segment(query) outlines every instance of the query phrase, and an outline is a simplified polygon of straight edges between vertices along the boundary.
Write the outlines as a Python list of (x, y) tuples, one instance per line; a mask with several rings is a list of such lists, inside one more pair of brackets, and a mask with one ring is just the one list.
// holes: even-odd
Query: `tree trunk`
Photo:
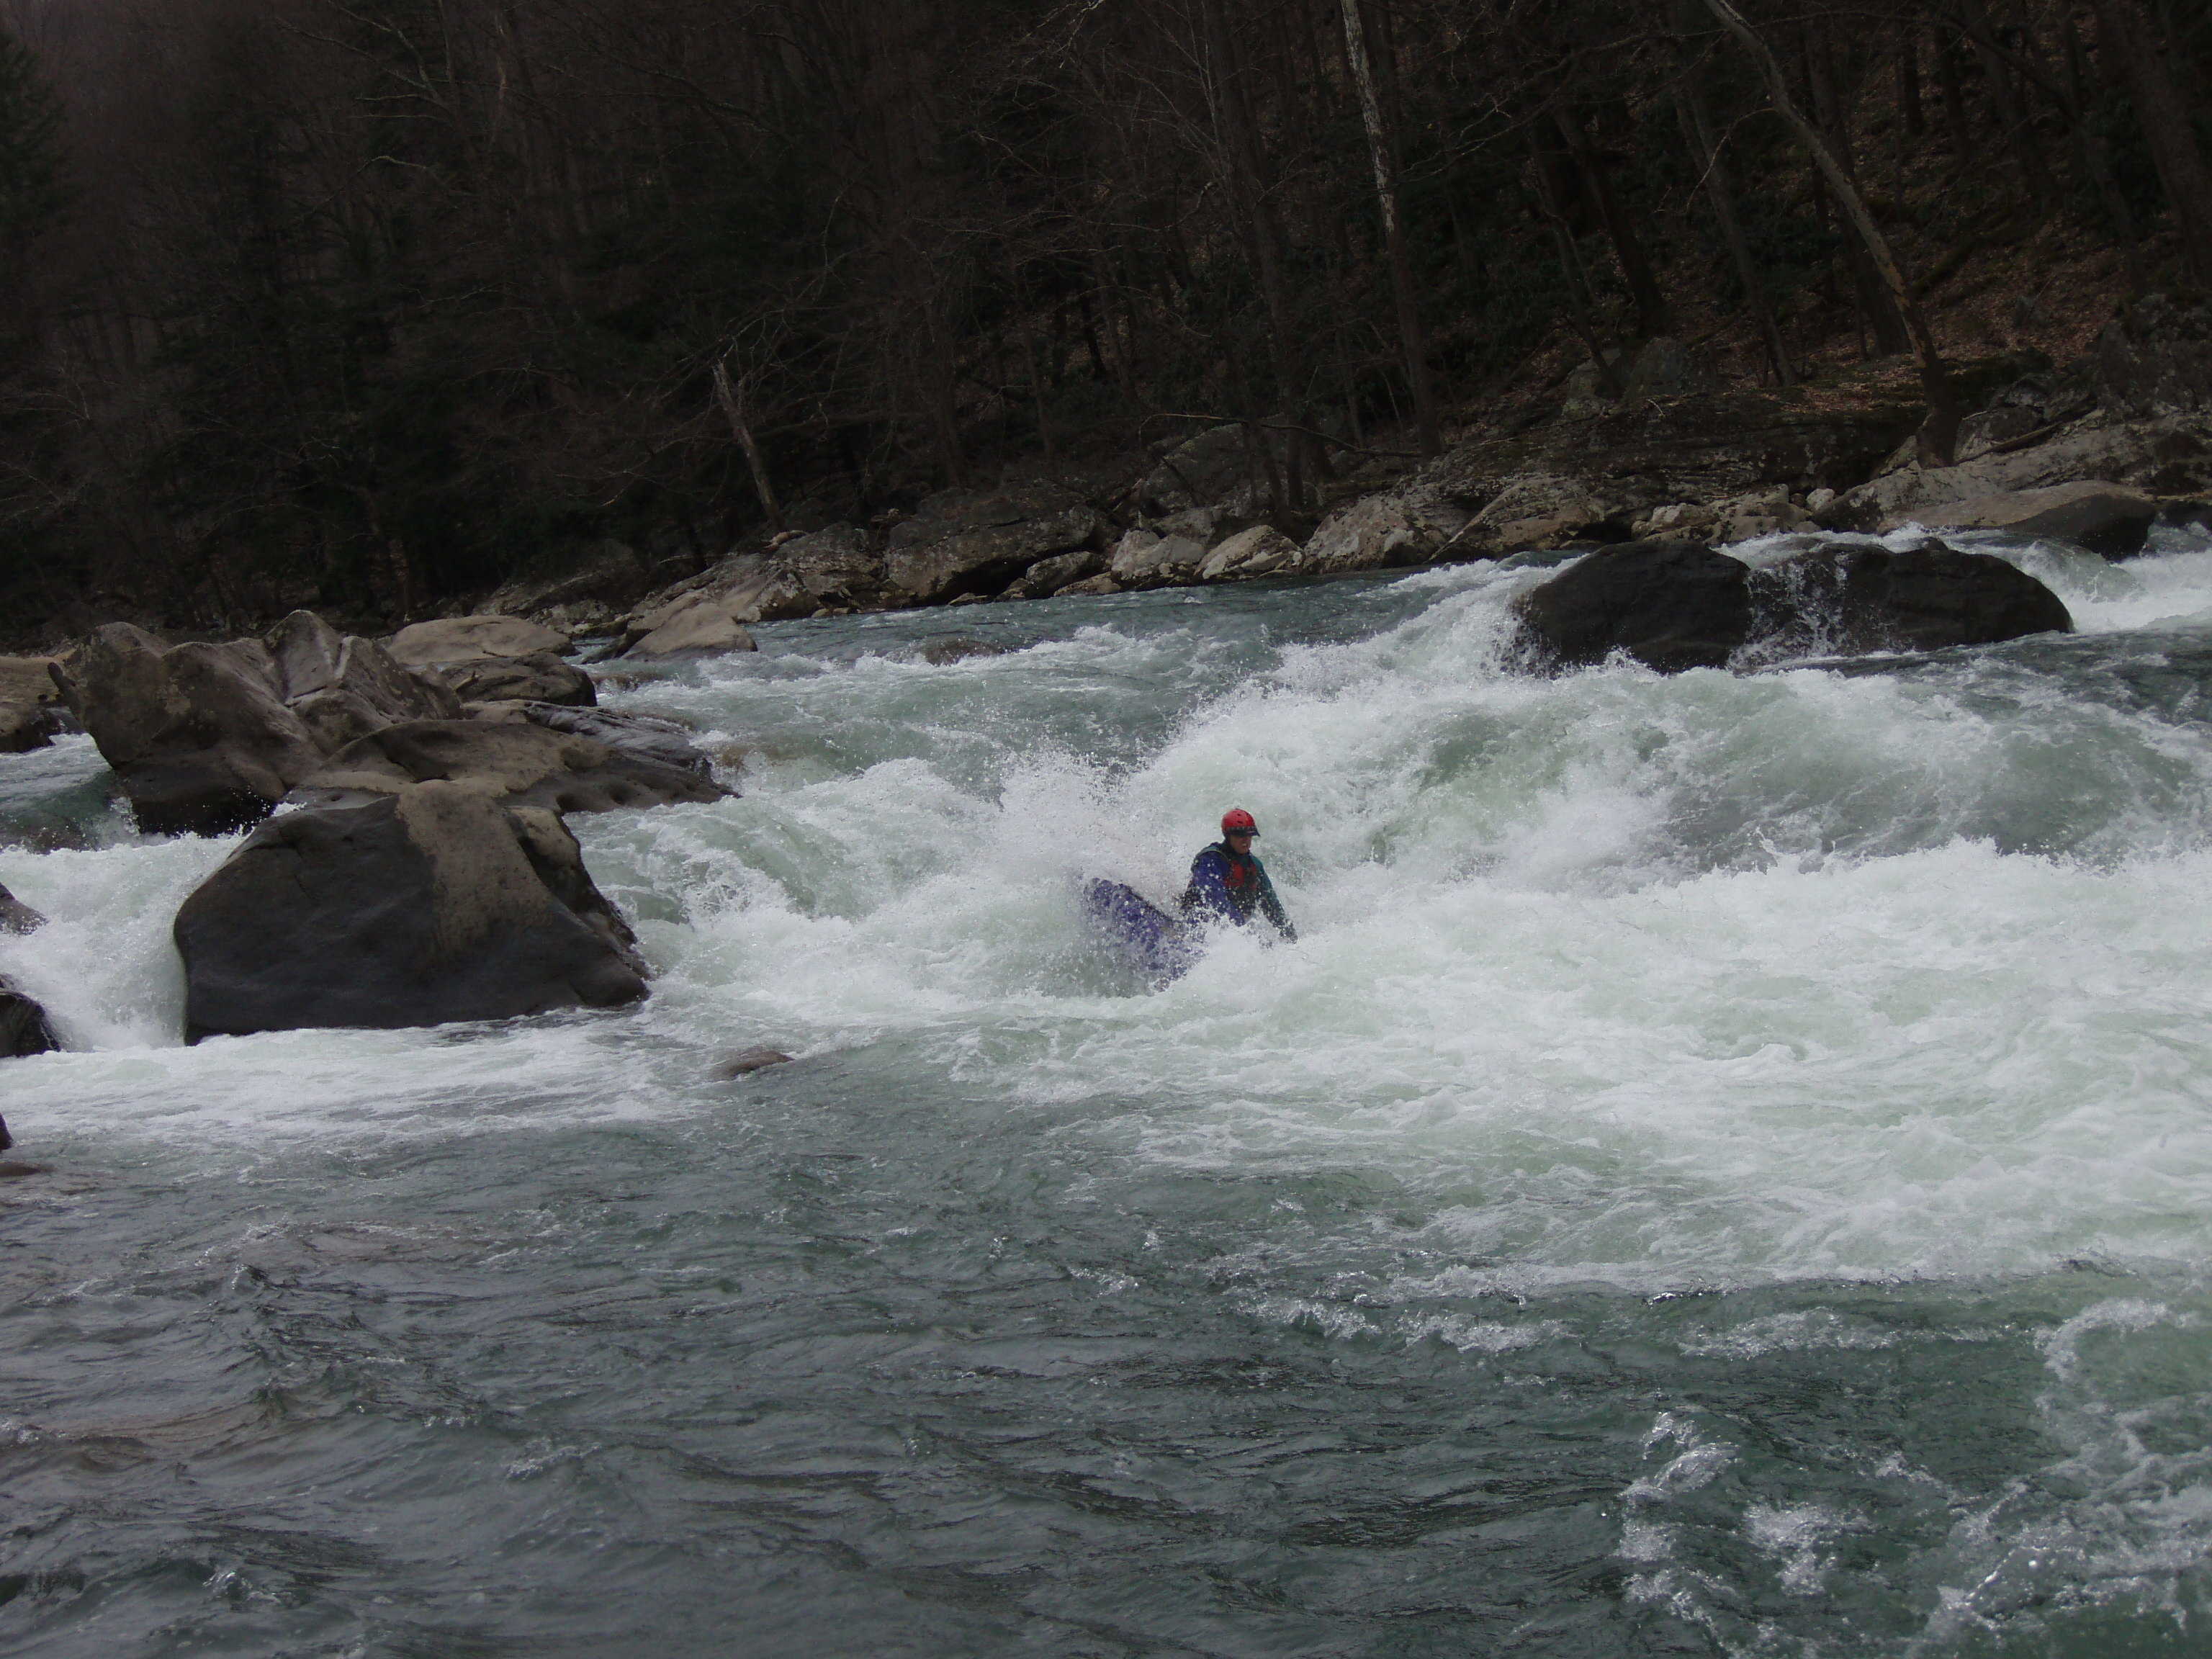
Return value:
[(1341, 9), (1349, 61), (1358, 91), (1370, 151), (1376, 196), (1383, 226), (1404, 362), (1413, 404), (1422, 453), (1434, 456), (1441, 448), (1432, 384), (1426, 359), (1425, 343), (1401, 222), (1393, 149), (1369, 56), (1363, 15), (1364, 0), (1342, 0)]
[(1928, 412), (1918, 434), (1917, 450), (1923, 465), (1951, 465), (1963, 410), (1924, 317), (1866, 203), (1812, 122), (1808, 119), (1791, 98), (1783, 68), (1761, 37), (1728, 0), (1704, 0), (1708, 9), (1748, 55), (1765, 83), (1773, 108), (1799, 135), (1857, 233), (1905, 321), (1917, 352)]
[(1723, 157), (1712, 142), (1702, 88), (1686, 76), (1682, 94), (1677, 100), (1678, 118), (1745, 295), (1745, 305), (1759, 326), (1778, 385), (1786, 387), (1796, 385), (1795, 370), (1735, 210), (1732, 186)]
[(716, 359), (711, 372), (717, 400), (744, 456), (759, 499), (771, 529), (780, 533), (787, 527), (765, 463), (747, 417), (744, 404), (728, 373), (725, 359)]
[(1555, 123), (1585, 181), (1612, 243), (1637, 314), (1638, 334), (1647, 338), (1666, 334), (1669, 325), (1669, 310), (1650, 263), (1633, 228), (1613, 192), (1605, 159), (1589, 142), (1577, 119), (1562, 111), (1555, 112)]

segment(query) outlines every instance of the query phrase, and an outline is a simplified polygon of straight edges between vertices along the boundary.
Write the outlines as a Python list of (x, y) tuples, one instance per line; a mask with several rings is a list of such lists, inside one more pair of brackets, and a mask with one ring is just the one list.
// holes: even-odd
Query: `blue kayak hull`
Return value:
[(1124, 884), (1096, 878), (1086, 884), (1083, 894), (1087, 915), (1106, 949), (1127, 967), (1157, 984), (1172, 981), (1188, 970), (1201, 952), (1194, 930)]

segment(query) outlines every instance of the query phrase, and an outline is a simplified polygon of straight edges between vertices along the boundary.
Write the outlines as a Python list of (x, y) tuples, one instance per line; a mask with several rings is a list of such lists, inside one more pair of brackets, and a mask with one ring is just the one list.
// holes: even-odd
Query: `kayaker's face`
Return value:
[(1231, 851), (1239, 855), (1249, 855), (1255, 832), (1245, 830), (1233, 830), (1226, 833), (1224, 839)]

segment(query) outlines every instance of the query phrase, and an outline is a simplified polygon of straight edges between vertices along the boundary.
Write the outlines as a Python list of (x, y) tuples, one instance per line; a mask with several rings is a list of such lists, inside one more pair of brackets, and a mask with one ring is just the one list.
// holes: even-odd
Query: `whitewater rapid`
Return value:
[[(1107, 1297), (1177, 1225), (1164, 1190), (1265, 1191), (1186, 1253), (1237, 1321), (1346, 1354), (1441, 1348), (1492, 1376), (1605, 1329), (1691, 1373), (1724, 1362), (1979, 1365), (2000, 1350), (2039, 1451), (1978, 1473), (1862, 1435), (1842, 1462), (1912, 1513), (1783, 1474), (1741, 1424), (1617, 1402), (1640, 1473), (1608, 1500), (1619, 1607), (1667, 1610), (1729, 1652), (1780, 1652), (1724, 1587), (1756, 1577), (1795, 1607), (1857, 1589), (1885, 1608), (1869, 1642), (2041, 1641), (1996, 1590), (2052, 1607), (2193, 1607), (2212, 1552), (2212, 1396), (2200, 1394), (2212, 1226), (2212, 546), (2166, 531), (2129, 563), (1978, 537), (2059, 591), (2081, 633), (1933, 656), (1668, 677), (1620, 664), (1547, 680), (1516, 672), (1504, 605), (1542, 574), (1480, 565), (1339, 583), (1272, 584), (763, 628), (761, 652), (645, 672), (603, 701), (688, 720), (743, 793), (726, 801), (574, 819), (595, 878), (634, 919), (657, 982), (641, 1010), (426, 1032), (300, 1032), (183, 1047), (169, 918), (234, 842), (137, 842), (99, 797), (97, 758), (79, 738), (0, 781), (0, 882), (52, 919), (38, 934), (0, 940), (0, 969), (46, 1003), (71, 1052), (9, 1064), (3, 1110), (25, 1151), (78, 1178), (209, 1185), (388, 1160), (523, 1157), (534, 1135), (755, 1136), (765, 1156), (801, 1129), (781, 1089), (895, 1111), (897, 1135), (1085, 1170), (1053, 1187), (1050, 1212), (1125, 1240), (1082, 1270)], [(1089, 945), (1075, 892), (1103, 875), (1166, 899), (1226, 806), (1248, 807), (1301, 942), (1221, 937), (1188, 976), (1158, 992), (1121, 980)], [(716, 1057), (763, 1042), (799, 1060), (741, 1088), (715, 1079)], [(1921, 1565), (1867, 1589), (1850, 1540), (1881, 1538)], [(969, 636), (994, 653), (932, 665), (915, 648), (933, 633)], [(871, 1188), (898, 1211), (896, 1160)], [(2112, 1293), (2038, 1297), (2087, 1277)]]

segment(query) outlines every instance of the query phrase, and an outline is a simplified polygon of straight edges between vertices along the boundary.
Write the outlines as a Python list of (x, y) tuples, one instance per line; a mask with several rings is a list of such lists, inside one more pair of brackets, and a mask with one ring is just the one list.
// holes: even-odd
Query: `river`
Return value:
[[(71, 1052), (4, 1064), (0, 1103), (38, 1176), (1, 1185), (0, 1651), (42, 1656), (2083, 1656), (2203, 1654), (2212, 1635), (2212, 545), (2166, 532), (2129, 564), (1978, 538), (2052, 583), (2083, 631), (1988, 649), (1744, 673), (1513, 672), (1503, 604), (1541, 574), (1476, 567), (774, 624), (755, 653), (647, 672), (605, 702), (683, 717), (738, 766), (738, 799), (572, 820), (600, 886), (633, 916), (658, 982), (641, 1010), (402, 1032), (307, 1031), (181, 1046), (173, 910), (234, 842), (136, 837), (85, 738), (0, 762), (0, 880), (52, 921), (0, 946), (0, 967), (47, 1004)], [(1227, 938), (1164, 991), (1123, 981), (1084, 935), (1075, 884), (1103, 874), (1167, 897), (1227, 806), (1249, 808), (1300, 943)], [(720, 1081), (718, 1060), (758, 1043), (797, 1062)], [(933, 666), (916, 646), (953, 632), (1000, 650)]]

